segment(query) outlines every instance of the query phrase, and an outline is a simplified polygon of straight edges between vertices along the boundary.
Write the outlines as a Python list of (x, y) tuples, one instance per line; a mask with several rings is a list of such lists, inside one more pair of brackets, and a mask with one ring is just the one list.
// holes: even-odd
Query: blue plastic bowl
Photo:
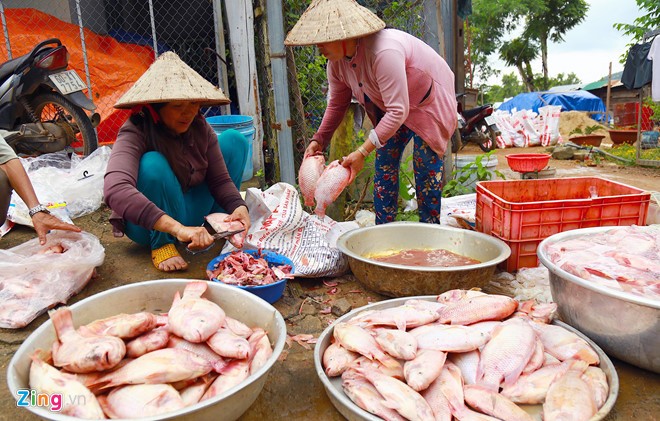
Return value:
[[(285, 289), (287, 279), (283, 279), (272, 284), (257, 286), (244, 286), (227, 284), (212, 278), (211, 281), (222, 283), (226, 285), (233, 286), (250, 292), (261, 298), (271, 304), (275, 302), (281, 298)], [(255, 257), (263, 257), (269, 264), (269, 266), (276, 266), (286, 264), (292, 267), (291, 273), (295, 273), (293, 262), (285, 256), (268, 250), (262, 250), (260, 255), (258, 250), (242, 250), (246, 253)], [(220, 262), (232, 253), (229, 253), (224, 253), (211, 260), (207, 266), (208, 272), (216, 269)]]

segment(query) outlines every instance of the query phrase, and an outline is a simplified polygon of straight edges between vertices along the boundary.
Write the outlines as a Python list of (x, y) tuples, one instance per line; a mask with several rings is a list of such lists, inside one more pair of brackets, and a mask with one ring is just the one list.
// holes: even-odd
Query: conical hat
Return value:
[(226, 104), (230, 102), (221, 89), (213, 85), (185, 63), (173, 52), (164, 52), (117, 102), (114, 108), (130, 108), (135, 105), (149, 103), (158, 103), (176, 101), (190, 101), (201, 102), (203, 106)]
[(354, 0), (314, 0), (302, 15), (284, 40), (285, 45), (311, 45), (366, 36), (379, 31), (387, 26), (380, 18), (366, 8), (361, 6)]

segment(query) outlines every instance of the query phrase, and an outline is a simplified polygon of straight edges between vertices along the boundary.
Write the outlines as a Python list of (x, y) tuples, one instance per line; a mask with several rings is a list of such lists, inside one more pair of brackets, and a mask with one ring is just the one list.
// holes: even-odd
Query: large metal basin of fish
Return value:
[[(331, 325), (325, 329), (319, 337), (314, 349), (314, 361), (316, 372), (323, 385), (330, 400), (339, 412), (347, 419), (351, 421), (378, 421), (382, 419), (364, 410), (357, 405), (344, 393), (341, 377), (327, 377), (323, 365), (323, 354), (333, 341), (334, 328), (337, 324), (348, 321), (363, 312), (382, 310), (403, 305), (407, 300), (414, 299), (436, 301), (437, 295), (393, 299), (367, 305), (356, 309), (339, 318)], [(603, 370), (607, 378), (609, 390), (605, 403), (589, 421), (599, 421), (605, 419), (614, 406), (618, 395), (619, 387), (619, 378), (612, 362), (601, 348), (579, 331), (564, 323), (556, 320), (552, 322), (574, 333), (587, 342), (598, 354), (600, 361), (599, 367)], [(519, 405), (536, 421), (542, 421), (542, 405)]]
[[(283, 349), (286, 337), (286, 326), (282, 316), (275, 308), (260, 298), (243, 290), (231, 286), (208, 282), (208, 288), (203, 297), (219, 305), (227, 315), (241, 321), (251, 327), (261, 327), (266, 331), (273, 347), (273, 353), (264, 366), (241, 383), (220, 395), (186, 408), (157, 416), (140, 418), (142, 420), (166, 420), (175, 418), (189, 420), (236, 420), (248, 409), (261, 393), (269, 371), (277, 360)], [(147, 311), (159, 314), (169, 310), (176, 292), (182, 293), (187, 283), (193, 280), (183, 279), (166, 279), (162, 280), (146, 281), (115, 288), (99, 293), (70, 306), (75, 326), (89, 323), (95, 320), (123, 313), (132, 313)], [(16, 398), (18, 389), (29, 390), (29, 372), (31, 361), (30, 357), (36, 349), (49, 350), (56, 337), (52, 322), (48, 320), (33, 332), (23, 343), (16, 352), (7, 369), (7, 379), (10, 392)], [(25, 407), (41, 418), (60, 421), (78, 419), (35, 406)]]
[[(487, 285), (497, 265), (507, 259), (511, 253), (509, 246), (504, 242), (494, 237), (479, 232), (432, 224), (412, 222), (398, 222), (362, 228), (348, 232), (339, 237), (336, 245), (348, 258), (350, 267), (359, 282), (369, 289), (387, 296), (398, 297), (439, 294), (452, 289), (469, 289), (475, 287), (482, 288)], [(383, 262), (367, 257), (375, 254), (412, 249), (444, 249), (463, 256), (478, 260), (479, 264), (448, 267), (426, 266), (412, 266)]]
[(599, 285), (591, 281), (585, 280), (562, 269), (552, 262), (547, 252), (548, 246), (558, 241), (578, 238), (619, 228), (608, 226), (573, 230), (553, 235), (541, 242), (537, 251), (539, 259), (550, 271), (550, 287), (553, 299), (558, 304), (558, 312), (562, 320), (575, 327), (594, 341), (608, 354), (638, 367), (660, 374), (660, 302), (652, 298), (634, 294)]

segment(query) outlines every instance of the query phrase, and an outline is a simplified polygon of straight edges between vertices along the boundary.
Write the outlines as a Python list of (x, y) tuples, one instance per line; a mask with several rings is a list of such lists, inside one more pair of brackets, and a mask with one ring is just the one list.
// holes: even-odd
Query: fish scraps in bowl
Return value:
[(260, 250), (240, 250), (222, 254), (212, 260), (207, 267), (207, 277), (212, 281), (218, 281), (226, 284), (244, 287), (262, 286), (272, 284), (287, 279), (293, 279), (294, 266), (291, 260), (285, 256), (271, 251), (259, 249)]

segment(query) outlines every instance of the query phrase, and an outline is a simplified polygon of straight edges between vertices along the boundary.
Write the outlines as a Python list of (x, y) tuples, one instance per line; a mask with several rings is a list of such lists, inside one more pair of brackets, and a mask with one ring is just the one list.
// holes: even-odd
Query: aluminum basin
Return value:
[(540, 261), (550, 270), (550, 286), (553, 299), (558, 305), (558, 311), (562, 320), (578, 329), (599, 345), (607, 354), (641, 368), (660, 373), (660, 302), (647, 297), (640, 296), (598, 285), (569, 273), (552, 263), (547, 253), (548, 246), (555, 242), (607, 231), (618, 228), (609, 226), (573, 230), (552, 235), (540, 243), (537, 252)]
[[(435, 301), (436, 296), (421, 296), (419, 297), (400, 298), (383, 301), (358, 308), (337, 319), (333, 324), (326, 328), (319, 337), (314, 349), (314, 363), (317, 374), (322, 383), (331, 402), (344, 417), (351, 421), (378, 421), (382, 419), (358, 407), (343, 391), (341, 376), (329, 378), (325, 373), (322, 362), (323, 354), (333, 340), (334, 327), (340, 323), (348, 321), (360, 313), (365, 311), (386, 309), (403, 305), (409, 298), (430, 301)], [(600, 359), (599, 367), (603, 370), (607, 378), (609, 390), (605, 403), (589, 421), (599, 421), (605, 419), (614, 406), (618, 395), (619, 387), (619, 379), (614, 366), (603, 350), (580, 332), (572, 327), (559, 321), (552, 322), (574, 333), (586, 341), (596, 352)], [(519, 405), (536, 421), (541, 421), (542, 405)]]
[[(252, 327), (261, 327), (266, 331), (273, 347), (273, 353), (266, 364), (242, 383), (220, 395), (184, 409), (152, 417), (139, 418), (143, 420), (162, 420), (178, 418), (188, 420), (234, 420), (240, 417), (258, 397), (264, 385), (268, 372), (276, 362), (284, 347), (286, 336), (286, 325), (280, 313), (264, 300), (243, 290), (230, 286), (206, 281), (209, 285), (204, 297), (220, 305), (227, 315), (237, 319)], [(71, 306), (75, 327), (98, 319), (122, 313), (133, 313), (143, 311), (148, 311), (156, 313), (167, 312), (171, 306), (176, 291), (183, 292), (185, 285), (192, 280), (184, 279), (167, 279), (141, 282), (111, 289), (89, 297)], [(14, 398), (18, 397), (16, 393), (17, 389), (28, 389), (29, 369), (31, 362), (30, 357), (36, 349), (49, 349), (56, 337), (52, 323), (49, 319), (39, 327), (24, 341), (11, 360), (7, 370), (7, 379), (10, 392)], [(49, 411), (39, 407), (25, 407), (41, 418), (52, 420), (77, 420), (80, 419)]]
[[(413, 222), (397, 222), (352, 230), (340, 236), (336, 246), (347, 256), (351, 270), (359, 282), (369, 289), (387, 296), (398, 297), (439, 294), (452, 289), (484, 288), (491, 279), (497, 264), (507, 259), (511, 253), (509, 246), (501, 240), (479, 232), (432, 224)], [(449, 267), (411, 266), (381, 262), (364, 257), (373, 253), (404, 250), (405, 249), (443, 249), (481, 261), (480, 264)]]

